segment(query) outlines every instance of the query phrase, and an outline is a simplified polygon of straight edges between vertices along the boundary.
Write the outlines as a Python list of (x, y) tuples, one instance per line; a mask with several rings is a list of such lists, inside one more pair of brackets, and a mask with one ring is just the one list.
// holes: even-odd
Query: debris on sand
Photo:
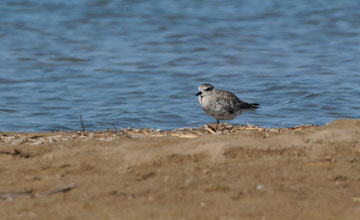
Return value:
[(203, 135), (228, 134), (249, 130), (262, 132), (267, 136), (271, 133), (277, 133), (290, 130), (299, 131), (316, 126), (312, 125), (299, 126), (291, 128), (263, 128), (253, 125), (234, 125), (223, 123), (217, 124), (207, 124), (199, 128), (183, 128), (171, 130), (166, 130), (162, 131), (159, 129), (144, 128), (140, 129), (134, 128), (127, 128), (115, 131), (110, 129), (102, 131), (96, 131), (92, 132), (86, 131), (62, 132), (50, 133), (12, 133), (12, 132), (0, 134), (0, 141), (10, 145), (16, 145), (27, 144), (32, 145), (51, 144), (76, 139), (85, 141), (90, 139), (109, 142), (117, 139), (121, 137), (137, 138), (160, 137), (196, 138)]

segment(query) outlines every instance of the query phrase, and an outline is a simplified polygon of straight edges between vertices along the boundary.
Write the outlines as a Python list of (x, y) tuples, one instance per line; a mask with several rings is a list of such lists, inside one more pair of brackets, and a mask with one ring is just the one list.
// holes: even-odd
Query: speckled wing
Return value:
[(252, 109), (257, 108), (258, 104), (256, 103), (248, 103), (241, 100), (231, 92), (220, 90), (218, 90), (219, 93), (217, 97), (217, 102), (225, 108), (231, 113), (233, 113), (243, 109)]

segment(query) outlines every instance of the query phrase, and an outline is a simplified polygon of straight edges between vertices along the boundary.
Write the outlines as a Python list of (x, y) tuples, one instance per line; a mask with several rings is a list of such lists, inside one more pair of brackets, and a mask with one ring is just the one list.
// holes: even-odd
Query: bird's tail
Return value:
[(254, 109), (259, 108), (259, 104), (257, 103), (250, 103), (244, 102), (242, 103), (240, 108), (243, 109)]
[(259, 104), (257, 103), (250, 103), (251, 107), (254, 108), (259, 108)]

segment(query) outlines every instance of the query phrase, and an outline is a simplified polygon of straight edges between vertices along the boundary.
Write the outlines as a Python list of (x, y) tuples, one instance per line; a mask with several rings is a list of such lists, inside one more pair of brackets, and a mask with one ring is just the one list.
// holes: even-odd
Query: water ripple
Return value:
[(310, 123), (323, 124), (340, 117), (359, 118), (360, 88), (359, 66), (360, 50), (357, 46), (360, 40), (360, 5), (355, 1), (332, 2), (319, 0), (309, 2), (245, 1), (158, 1), (90, 1), (86, 0), (72, 1), (14, 1), (6, 0), (0, 2), (0, 12), (2, 16), (0, 35), (0, 130), (26, 131), (80, 130), (79, 115), (83, 115), (88, 130), (131, 127), (148, 127), (166, 129), (197, 126), (215, 121), (202, 112), (194, 95), (199, 84), (206, 82), (214, 84), (218, 88), (230, 90), (246, 101), (261, 103), (261, 108), (254, 112), (244, 114), (230, 123), (251, 123), (266, 127), (279, 127)]

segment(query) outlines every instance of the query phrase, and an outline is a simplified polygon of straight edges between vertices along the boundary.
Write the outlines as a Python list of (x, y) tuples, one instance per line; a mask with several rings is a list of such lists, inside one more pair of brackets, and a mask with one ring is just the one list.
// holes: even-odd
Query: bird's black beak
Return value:
[(203, 93), (199, 91), (198, 94), (197, 92), (195, 96), (198, 96), (202, 94)]

